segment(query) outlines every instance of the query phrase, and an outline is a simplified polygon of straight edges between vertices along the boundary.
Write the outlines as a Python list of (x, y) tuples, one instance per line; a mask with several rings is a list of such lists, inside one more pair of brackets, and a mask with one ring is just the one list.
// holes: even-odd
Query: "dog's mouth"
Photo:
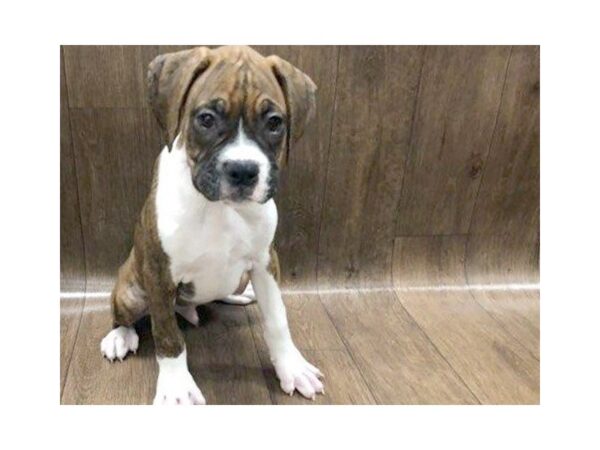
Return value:
[(253, 188), (234, 187), (224, 188), (224, 192), (220, 198), (225, 201), (234, 203), (253, 202), (257, 202), (253, 197), (254, 192)]
[(208, 200), (212, 202), (223, 201), (229, 203), (256, 203), (261, 204), (265, 203), (273, 197), (277, 191), (278, 177), (278, 172), (276, 168), (270, 170), (270, 174), (267, 175), (265, 180), (260, 179), (255, 182), (241, 181), (232, 180), (230, 175), (228, 175), (217, 165), (213, 165), (209, 163), (193, 169), (192, 182), (196, 190), (200, 193)]

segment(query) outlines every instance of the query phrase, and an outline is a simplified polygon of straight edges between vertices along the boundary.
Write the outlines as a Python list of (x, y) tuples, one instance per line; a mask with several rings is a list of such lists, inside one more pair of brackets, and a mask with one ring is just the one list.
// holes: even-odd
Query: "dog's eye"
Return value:
[(283, 121), (282, 117), (281, 117), (277, 115), (273, 115), (268, 118), (268, 119), (266, 123), (267, 128), (270, 132), (274, 133), (280, 131)]
[(215, 116), (211, 113), (207, 112), (203, 112), (199, 114), (198, 113), (197, 119), (198, 123), (203, 127), (208, 129), (215, 125)]

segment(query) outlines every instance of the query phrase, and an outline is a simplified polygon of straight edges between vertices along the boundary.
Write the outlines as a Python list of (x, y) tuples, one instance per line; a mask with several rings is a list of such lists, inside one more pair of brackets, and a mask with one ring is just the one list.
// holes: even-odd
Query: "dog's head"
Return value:
[(215, 49), (199, 48), (161, 55), (151, 62), (148, 75), (150, 103), (163, 132), (169, 150), (185, 148), (192, 184), (210, 201), (226, 200), (235, 202), (250, 201), (264, 203), (274, 195), (277, 188), (279, 167), (286, 160), (290, 147), (302, 134), (315, 109), (316, 86), (308, 76), (287, 62), (276, 56), (264, 57), (249, 47), (222, 47)]

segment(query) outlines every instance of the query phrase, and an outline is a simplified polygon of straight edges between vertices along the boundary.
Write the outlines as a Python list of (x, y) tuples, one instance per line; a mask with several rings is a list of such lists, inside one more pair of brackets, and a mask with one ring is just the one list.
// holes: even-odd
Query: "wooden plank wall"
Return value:
[[(266, 54), (276, 53), (308, 73), (319, 87), (317, 117), (301, 142), (293, 150), (278, 199), (281, 220), (276, 240), (286, 289), (391, 287), (394, 270), (394, 250), (410, 248), (411, 254), (426, 250), (441, 239), (450, 240), (449, 249), (459, 244), (464, 273), (471, 283), (537, 282), (539, 246), (539, 47), (480, 47), (256, 46), (257, 50)], [(158, 130), (145, 99), (145, 69), (155, 55), (187, 47), (133, 46), (66, 46), (61, 51), (61, 290), (70, 291), (108, 289), (132, 242), (133, 226), (149, 188), (152, 164), (160, 150)]]

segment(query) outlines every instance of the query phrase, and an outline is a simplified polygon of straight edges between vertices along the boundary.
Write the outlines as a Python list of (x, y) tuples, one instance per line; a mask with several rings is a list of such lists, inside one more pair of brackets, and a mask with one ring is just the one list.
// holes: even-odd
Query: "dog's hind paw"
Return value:
[(196, 309), (194, 305), (185, 306), (175, 305), (175, 311), (179, 314), (186, 320), (194, 326), (198, 326), (199, 322), (199, 317)]
[(247, 305), (256, 301), (256, 297), (254, 292), (253, 287), (251, 282), (249, 282), (246, 287), (243, 293), (238, 295), (230, 295), (222, 299), (221, 301), (228, 304), (239, 305)]
[(138, 350), (139, 339), (135, 329), (132, 327), (119, 326), (108, 333), (102, 340), (100, 345), (102, 354), (110, 361), (112, 361), (117, 358), (122, 361), (129, 351), (134, 353)]
[(256, 300), (254, 298), (248, 297), (244, 295), (230, 295), (220, 300), (224, 303), (235, 305), (247, 305), (252, 303)]

